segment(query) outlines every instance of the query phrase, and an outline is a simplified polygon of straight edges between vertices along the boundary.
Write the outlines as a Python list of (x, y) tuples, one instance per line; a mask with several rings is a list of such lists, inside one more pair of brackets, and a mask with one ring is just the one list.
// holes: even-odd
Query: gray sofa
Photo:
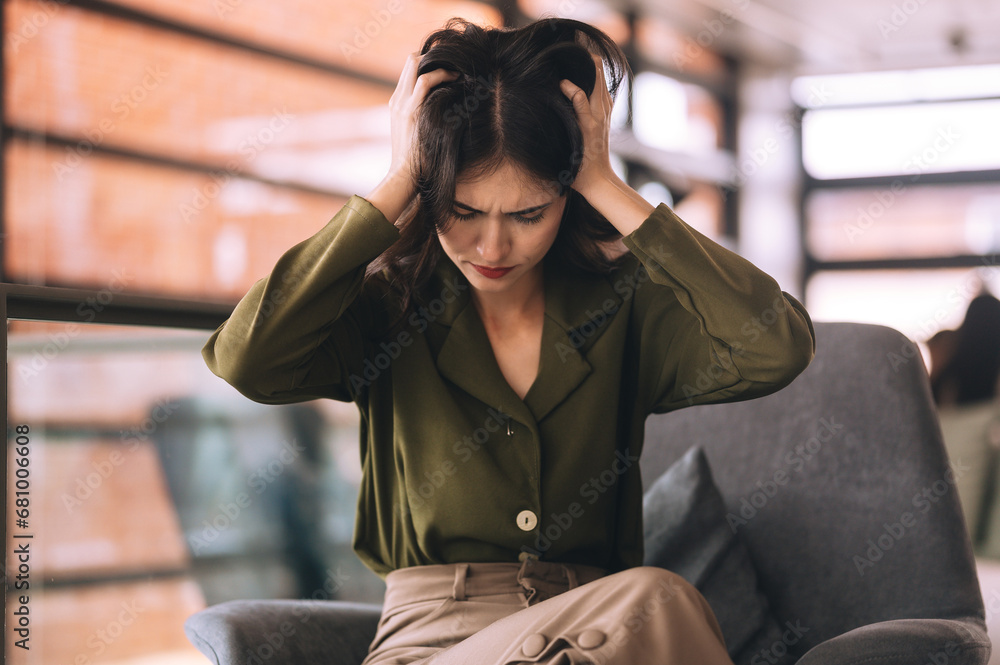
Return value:
[[(777, 622), (805, 627), (788, 647), (788, 657), (801, 664), (933, 665), (986, 664), (990, 653), (975, 565), (953, 481), (961, 466), (949, 467), (918, 348), (896, 331), (878, 326), (843, 323), (816, 323), (817, 355), (811, 366), (788, 387), (769, 397), (731, 404), (694, 407), (649, 419), (642, 467), (647, 488), (694, 444), (703, 446), (715, 480)], [(184, 628), (191, 641), (218, 664), (240, 663), (357, 665), (363, 658), (379, 617), (379, 606), (335, 602), (246, 600), (217, 604), (189, 618)], [(767, 653), (750, 663), (769, 663)]]

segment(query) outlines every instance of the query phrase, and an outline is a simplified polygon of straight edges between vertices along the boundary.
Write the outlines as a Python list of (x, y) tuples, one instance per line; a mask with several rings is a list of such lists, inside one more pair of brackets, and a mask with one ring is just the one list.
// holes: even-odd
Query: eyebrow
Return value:
[[(555, 201), (549, 201), (549, 202), (536, 206), (531, 207), (518, 211), (509, 212), (503, 214), (512, 215), (526, 215), (544, 209), (550, 205)], [(482, 211), (474, 208), (457, 200), (452, 203), (456, 206), (463, 208), (471, 212), (482, 214), (486, 214)]]

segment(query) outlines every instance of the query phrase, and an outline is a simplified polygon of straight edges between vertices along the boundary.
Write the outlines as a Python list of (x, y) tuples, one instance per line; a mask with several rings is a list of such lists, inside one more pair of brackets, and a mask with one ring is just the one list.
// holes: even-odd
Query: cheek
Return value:
[(447, 254), (452, 255), (462, 250), (466, 243), (465, 235), (457, 223), (451, 226), (445, 234), (438, 234), (439, 240), (442, 247)]

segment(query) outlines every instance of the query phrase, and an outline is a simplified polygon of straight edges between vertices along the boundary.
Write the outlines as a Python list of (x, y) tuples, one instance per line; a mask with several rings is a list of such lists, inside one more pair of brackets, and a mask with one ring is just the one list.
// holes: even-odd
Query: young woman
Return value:
[(613, 172), (609, 157), (609, 122), (613, 94), (629, 69), (622, 52), (605, 34), (581, 22), (549, 18), (516, 30), (483, 29), (454, 19), (407, 60), (391, 100), (392, 158), (390, 173), (367, 197), (354, 196), (319, 233), (286, 252), (269, 277), (256, 283), (203, 350), (209, 367), (253, 400), (275, 404), (322, 397), (355, 402), (361, 413), (361, 481), (354, 544), (358, 556), (388, 584), (382, 618), (364, 665), (416, 663), (730, 663), (715, 617), (698, 591), (670, 571), (642, 566), (640, 458), (645, 416), (693, 404), (745, 399), (773, 392), (791, 381), (813, 357), (812, 325), (803, 307), (754, 266), (689, 228), (665, 205), (651, 206)]

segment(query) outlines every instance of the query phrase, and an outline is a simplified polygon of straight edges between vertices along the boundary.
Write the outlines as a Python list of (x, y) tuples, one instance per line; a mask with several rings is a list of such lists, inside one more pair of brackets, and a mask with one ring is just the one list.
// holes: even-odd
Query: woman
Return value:
[(931, 369), (931, 384), (933, 396), (939, 407), (967, 406), (995, 400), (1000, 389), (1000, 300), (985, 290), (970, 301), (963, 322), (957, 331), (941, 331), (928, 341), (933, 354), (938, 356), (939, 362), (933, 363)]
[(730, 663), (713, 613), (696, 590), (670, 571), (642, 566), (641, 483), (638, 464), (645, 416), (692, 404), (745, 399), (772, 392), (790, 382), (811, 359), (814, 341), (809, 315), (766, 274), (686, 226), (666, 205), (651, 206), (615, 175), (609, 161), (609, 119), (613, 93), (628, 69), (623, 53), (605, 34), (581, 22), (550, 18), (517, 30), (485, 30), (455, 19), (408, 59), (391, 99), (393, 164), (384, 180), (364, 198), (356, 196), (317, 234), (285, 253), (268, 279), (258, 282), (204, 348), (207, 364), (251, 399), (273, 404), (322, 397), (355, 402), (361, 412), (361, 483), (353, 547), (365, 564), (387, 581), (382, 619), (364, 665), (415, 663)]

